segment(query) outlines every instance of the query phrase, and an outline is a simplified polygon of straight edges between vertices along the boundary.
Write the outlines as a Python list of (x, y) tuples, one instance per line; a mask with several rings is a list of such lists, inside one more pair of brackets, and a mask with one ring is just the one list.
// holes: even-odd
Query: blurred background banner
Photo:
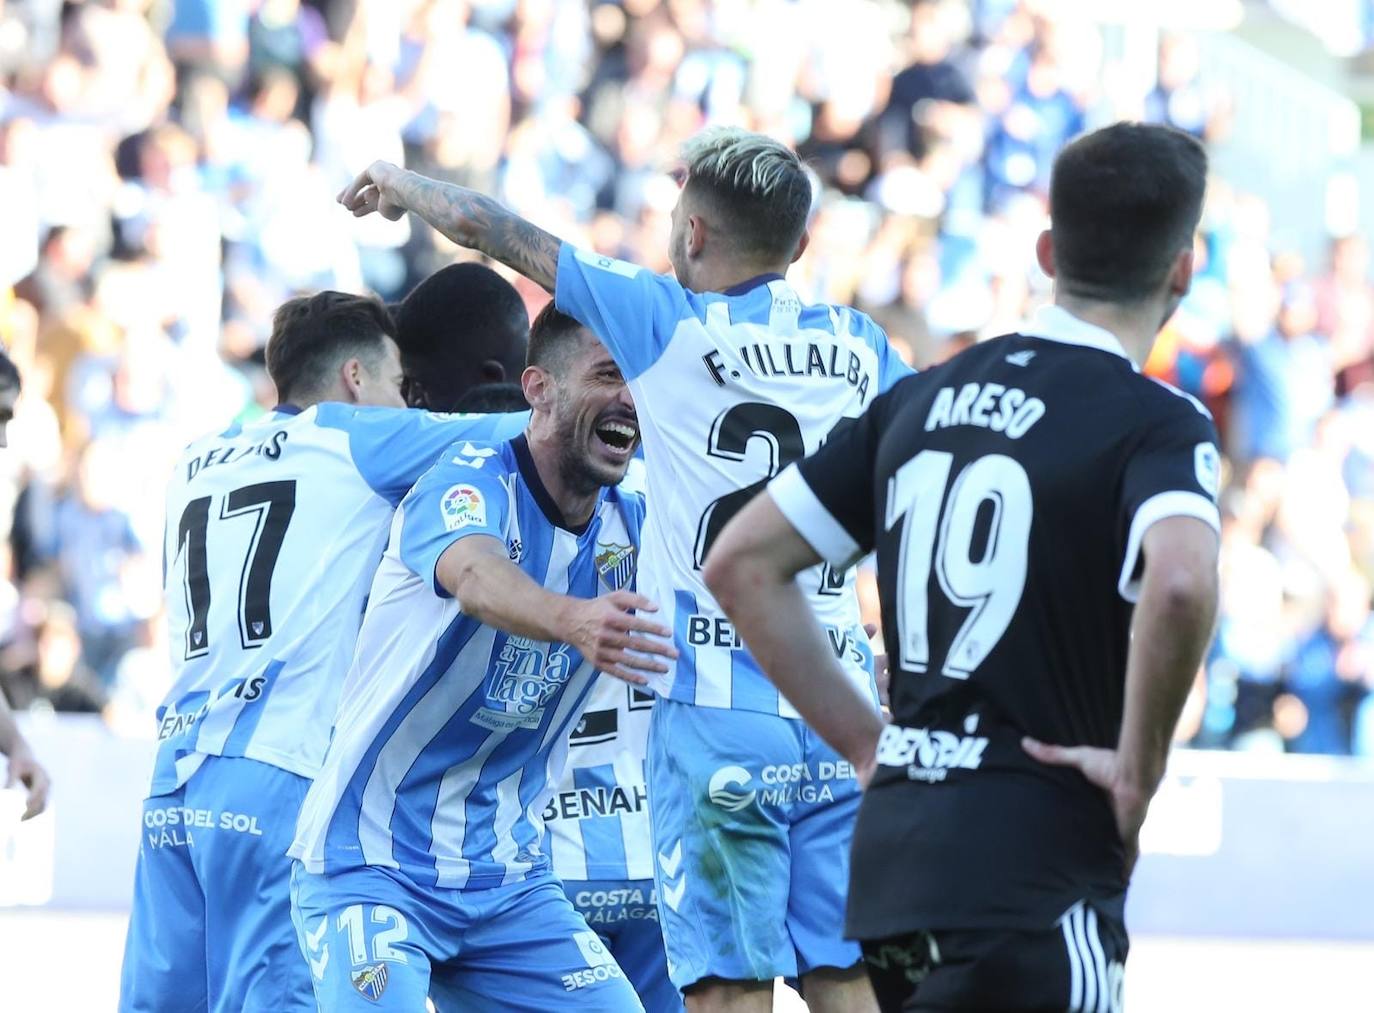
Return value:
[[(274, 306), (308, 289), (372, 290), (391, 300), (461, 253), (429, 229), (342, 214), (332, 196), (376, 157), (492, 193), (540, 225), (587, 247), (663, 270), (679, 143), (707, 123), (738, 123), (794, 143), (817, 175), (811, 245), (789, 276), (803, 297), (858, 305), (885, 326), (906, 359), (924, 367), (1016, 325), (1051, 292), (1033, 254), (1054, 154), (1077, 132), (1123, 117), (1169, 123), (1205, 140), (1213, 166), (1191, 293), (1164, 330), (1147, 370), (1208, 406), (1223, 440), (1223, 601), (1218, 633), (1179, 730), (1182, 754), (1153, 818), (1130, 917), (1141, 939), (1238, 937), (1256, 965), (1281, 966), (1302, 952), (1309, 978), (1374, 995), (1374, 960), (1330, 941), (1371, 939), (1370, 826), (1374, 745), (1374, 287), (1367, 236), (1374, 231), (1374, 0), (918, 0), (5, 0), (0, 3), (0, 175), (8, 212), (0, 238), (0, 340), (20, 367), (24, 389), (0, 464), (0, 685), (55, 775), (54, 815), (15, 830), (13, 812), (0, 809), (0, 952), (32, 953), (39, 935), (4, 935), (20, 910), (119, 909), (127, 896), (141, 782), (170, 668), (160, 599), (164, 484), (177, 453), (192, 439), (273, 405), (262, 356)], [(1180, 949), (1138, 949), (1134, 986), (1187, 961), (1222, 960), (1199, 942)], [(1196, 982), (1157, 1008), (1282, 1008), (1282, 989), (1218, 1003)], [(91, 958), (118, 968), (121, 927), (85, 938)], [(1295, 1008), (1360, 1008), (1295, 992)], [(73, 938), (101, 921), (84, 914), (61, 929)], [(517, 279), (532, 312), (548, 297)], [(862, 570), (868, 612), (876, 616), (876, 586)]]
[[(1178, 750), (1142, 835), (1142, 856), (1133, 884), (1127, 917), (1133, 934), (1234, 939), (1310, 938), (1374, 943), (1374, 861), (1374, 813), (1368, 803), (1374, 790), (1374, 771), (1367, 765), (1330, 757), (1258, 763), (1226, 753)], [(21, 826), (16, 819), (22, 808), (18, 792), (0, 792), (0, 906), (125, 912), (129, 908), (139, 834), (188, 833), (183, 827), (135, 826), (154, 754), (149, 744), (115, 737), (93, 716), (60, 716), (24, 722), (25, 735), (48, 763), (56, 785), (49, 812)]]

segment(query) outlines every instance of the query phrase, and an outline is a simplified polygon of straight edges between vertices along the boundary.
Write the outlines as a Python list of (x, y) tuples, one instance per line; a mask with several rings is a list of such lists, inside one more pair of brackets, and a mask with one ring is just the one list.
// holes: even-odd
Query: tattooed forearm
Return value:
[(436, 181), (409, 171), (397, 182), (396, 191), (401, 203), (455, 243), (481, 252), (519, 272), (549, 291), (553, 292), (561, 242), (558, 238), (526, 221), (490, 197), (469, 189)]

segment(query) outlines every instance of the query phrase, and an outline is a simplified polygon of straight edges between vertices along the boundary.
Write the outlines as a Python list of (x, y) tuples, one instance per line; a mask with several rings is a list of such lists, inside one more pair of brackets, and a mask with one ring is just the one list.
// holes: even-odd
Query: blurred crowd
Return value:
[[(0, 237), (0, 337), (19, 365), (25, 386), (0, 469), (0, 516), (8, 525), (0, 576), (0, 683), (15, 706), (101, 713), (121, 734), (148, 735), (170, 672), (161, 615), (162, 485), (176, 455), (188, 440), (274, 403), (261, 356), (274, 306), (302, 289), (372, 290), (392, 300), (459, 253), (426, 227), (343, 214), (332, 197), (376, 157), (493, 193), (548, 230), (663, 271), (678, 144), (708, 122), (738, 123), (794, 142), (818, 176), (812, 244), (790, 277), (805, 296), (855, 304), (874, 314), (914, 365), (933, 364), (982, 337), (1011, 329), (1049, 290), (1033, 259), (1053, 154), (1083, 128), (1119, 117), (1165, 121), (1210, 141), (1226, 133), (1230, 101), (1207, 77), (1194, 38), (1162, 35), (1154, 88), (1130, 89), (1083, 5), (1039, 0), (200, 0), (9, 0), (0, 9), (0, 168), (10, 217)], [(1374, 754), (1374, 622), (1374, 290), (1363, 239), (1334, 237), (1326, 263), (1306, 263), (1271, 236), (1265, 203), (1215, 180), (1197, 246), (1198, 280), (1148, 368), (1210, 406), (1226, 449), (1223, 618), (1180, 736), (1201, 746)], [(520, 282), (532, 310), (546, 296)]]

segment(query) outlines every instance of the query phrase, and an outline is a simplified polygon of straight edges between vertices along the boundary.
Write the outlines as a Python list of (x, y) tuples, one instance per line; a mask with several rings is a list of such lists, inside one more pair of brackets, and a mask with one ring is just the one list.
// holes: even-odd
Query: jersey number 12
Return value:
[[(970, 611), (950, 644), (941, 671), (947, 677), (966, 680), (989, 655), (1007, 629), (1020, 603), (1027, 575), (1028, 547), (1033, 508), (1031, 487), (1023, 467), (1011, 457), (993, 454), (974, 460), (958, 474), (946, 500), (953, 454), (928, 449), (902, 465), (888, 482), (885, 527), (889, 530), (902, 522), (897, 583), (897, 618), (900, 666), (910, 672), (926, 672), (931, 652), (928, 633), (930, 576), (933, 568), (942, 590), (951, 602)], [(988, 519), (979, 557), (973, 558), (980, 515)]]
[[(242, 648), (256, 648), (272, 636), (270, 597), (272, 576), (295, 505), (296, 484), (293, 480), (262, 483), (239, 488), (223, 497), (218, 515), (221, 521), (253, 514), (254, 527), (240, 574), (238, 594), (238, 623)], [(207, 653), (210, 648), (208, 626), (211, 596), (207, 541), (213, 496), (205, 496), (189, 501), (184, 509), (178, 525), (177, 553), (185, 557), (185, 595), (189, 614), (185, 656), (187, 660)]]

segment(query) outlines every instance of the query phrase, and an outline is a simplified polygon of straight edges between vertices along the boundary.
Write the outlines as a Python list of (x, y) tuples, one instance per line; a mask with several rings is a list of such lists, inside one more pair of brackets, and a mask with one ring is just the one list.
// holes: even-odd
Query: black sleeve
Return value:
[(830, 434), (826, 443), (813, 454), (781, 474), (769, 485), (769, 493), (785, 516), (824, 560), (836, 566), (848, 566), (871, 550), (874, 542), (875, 485), (874, 468), (876, 453), (893, 394), (903, 385), (899, 384), (876, 400), (861, 417), (842, 421)]
[(1210, 417), (1184, 403), (1178, 411), (1148, 427), (1124, 466), (1117, 505), (1117, 529), (1124, 547), (1118, 588), (1122, 596), (1133, 603), (1139, 595), (1140, 551), (1146, 530), (1157, 521), (1174, 516), (1193, 516), (1219, 530), (1219, 515), (1216, 502), (1220, 481), (1220, 455), (1217, 448), (1217, 434)]

